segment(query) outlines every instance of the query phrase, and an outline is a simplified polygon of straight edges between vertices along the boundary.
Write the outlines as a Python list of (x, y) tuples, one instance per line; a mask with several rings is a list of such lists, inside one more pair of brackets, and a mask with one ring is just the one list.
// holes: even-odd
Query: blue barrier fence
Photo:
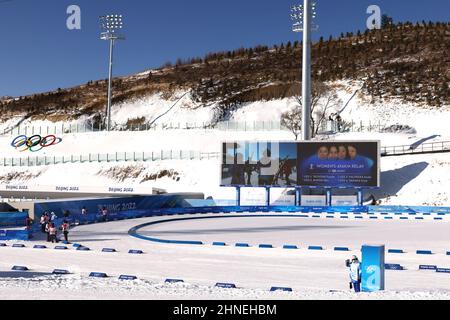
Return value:
[(139, 196), (127, 196), (110, 198), (90, 199), (83, 199), (55, 201), (49, 201), (37, 202), (34, 207), (35, 216), (38, 217), (45, 212), (54, 212), (57, 216), (62, 218), (66, 212), (70, 216), (79, 214), (84, 207), (89, 215), (98, 215), (104, 207), (106, 208), (110, 216), (115, 216), (119, 213), (128, 211), (141, 210), (151, 210), (157, 208), (176, 208), (193, 207), (188, 201), (200, 198), (203, 198), (203, 194), (197, 193), (188, 193), (184, 194), (169, 194), (161, 195)]
[(450, 214), (450, 207), (441, 207), (421, 206), (369, 206), (367, 211), (377, 213), (377, 212), (396, 213), (424, 213), (446, 214)]
[(15, 227), (24, 227), (28, 214), (24, 212), (0, 212), (0, 227), (6, 228)]
[(27, 230), (0, 230), (0, 240), (4, 241), (11, 240), (17, 240), (26, 241), (30, 239), (31, 237), (32, 232)]

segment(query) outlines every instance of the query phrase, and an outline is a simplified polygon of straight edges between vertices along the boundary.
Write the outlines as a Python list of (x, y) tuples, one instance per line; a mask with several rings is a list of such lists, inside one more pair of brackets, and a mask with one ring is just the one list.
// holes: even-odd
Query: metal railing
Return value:
[(44, 166), (62, 164), (87, 163), (122, 162), (149, 162), (156, 161), (179, 160), (201, 160), (220, 159), (220, 152), (214, 152), (189, 151), (179, 150), (163, 150), (159, 152), (120, 152), (104, 154), (97, 153), (95, 154), (77, 155), (63, 156), (38, 156), (19, 158), (0, 158), (0, 166), (9, 167), (23, 167)]
[[(174, 130), (211, 130), (234, 131), (272, 131), (289, 130), (281, 125), (280, 121), (250, 121), (246, 122), (234, 121), (227, 121), (214, 124), (206, 122), (199, 123), (193, 122), (191, 123), (187, 122), (183, 123), (181, 122), (159, 123), (153, 124), (117, 125), (112, 127), (112, 131), (141, 131)], [(95, 126), (91, 124), (75, 124), (71, 125), (65, 124), (60, 125), (46, 126), (19, 126), (12, 129), (3, 129), (1, 133), (4, 135), (18, 136), (16, 135), (51, 135), (96, 132), (104, 131), (105, 127), (101, 125)]]
[[(195, 122), (177, 122), (149, 124), (121, 125), (113, 126), (112, 131), (141, 131), (174, 130), (209, 130), (232, 131), (289, 131), (289, 129), (282, 125), (280, 121), (272, 120), (274, 121), (226, 121), (213, 124), (206, 122), (199, 123)], [(91, 124), (60, 124), (62, 125), (34, 126), (18, 126), (14, 128), (6, 128), (0, 131), (0, 135), (8, 135), (13, 136), (24, 135), (28, 136), (37, 135), (56, 135), (81, 133), (100, 132), (105, 130), (105, 127), (101, 125), (95, 126)], [(381, 132), (386, 129), (386, 124), (376, 123), (350, 122), (342, 124), (339, 129), (336, 122), (326, 121), (320, 128), (319, 133), (334, 132)]]
[(16, 203), (31, 202), (37, 200), (37, 198), (33, 199), (27, 199), (23, 197), (24, 198), (13, 198), (15, 197), (5, 198), (0, 196), (0, 203)]
[(450, 141), (443, 141), (439, 142), (424, 143), (417, 146), (407, 145), (395, 146), (381, 147), (381, 156), (390, 156), (401, 155), (414, 154), (429, 153), (450, 152)]
[[(221, 156), (220, 152), (207, 152), (179, 150), (162, 150), (155, 152), (125, 152), (107, 153), (103, 154), (99, 153), (80, 155), (56, 156), (37, 156), (16, 158), (10, 157), (0, 158), (0, 166), (9, 167), (21, 167), (44, 166), (62, 164), (87, 163), (134, 162), (146, 162), (176, 160), (218, 160)], [(400, 155), (428, 153), (450, 152), (450, 141), (425, 143), (415, 147), (410, 145), (391, 146), (381, 147), (381, 157)]]

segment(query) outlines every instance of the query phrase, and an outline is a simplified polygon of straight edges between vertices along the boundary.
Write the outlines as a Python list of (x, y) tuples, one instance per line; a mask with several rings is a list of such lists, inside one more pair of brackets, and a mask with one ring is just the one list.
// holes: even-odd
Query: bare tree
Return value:
[[(311, 130), (312, 137), (315, 137), (318, 133), (323, 124), (327, 121), (331, 114), (337, 111), (342, 102), (330, 86), (322, 82), (314, 81), (312, 86), (311, 103), (311, 115), (310, 113)], [(283, 119), (289, 120), (288, 125), (284, 124), (287, 127), (293, 132), (297, 139), (298, 135), (301, 131), (302, 113), (302, 97), (300, 93), (301, 84), (297, 83), (290, 88), (290, 95), (296, 99), (298, 106), (294, 108), (294, 110), (287, 112), (282, 115), (281, 121), (283, 122)]]
[(285, 127), (289, 129), (294, 135), (295, 136), (295, 140), (298, 140), (298, 136), (299, 136), (301, 132), (302, 122), (302, 113), (301, 108), (295, 107), (295, 108), (282, 114), (281, 117), (281, 124)]

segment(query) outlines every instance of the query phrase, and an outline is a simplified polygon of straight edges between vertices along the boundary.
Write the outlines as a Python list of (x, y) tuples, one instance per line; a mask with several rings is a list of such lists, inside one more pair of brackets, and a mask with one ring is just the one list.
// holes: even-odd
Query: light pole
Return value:
[(108, 15), (100, 17), (100, 22), (102, 30), (101, 36), (101, 40), (106, 40), (110, 41), (109, 54), (109, 70), (108, 93), (108, 98), (106, 114), (106, 130), (110, 132), (111, 126), (111, 115), (112, 93), (112, 79), (113, 59), (113, 55), (114, 45), (116, 40), (125, 40), (125, 38), (117, 33), (117, 30), (123, 29), (122, 15)]
[(291, 9), (291, 18), (293, 21), (293, 32), (303, 32), (303, 49), (302, 80), (302, 140), (306, 141), (311, 140), (311, 125), (310, 121), (311, 111), (311, 30), (317, 30), (317, 26), (313, 26), (312, 20), (316, 17), (316, 3), (314, 3), (310, 0), (304, 0), (304, 5), (293, 6)]

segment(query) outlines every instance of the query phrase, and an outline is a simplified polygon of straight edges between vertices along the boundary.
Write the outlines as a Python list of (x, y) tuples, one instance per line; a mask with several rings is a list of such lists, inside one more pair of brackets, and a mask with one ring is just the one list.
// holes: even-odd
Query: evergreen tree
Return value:
[(394, 22), (392, 18), (385, 14), (383, 14), (382, 17), (381, 24), (381, 28), (388, 28), (392, 26)]

